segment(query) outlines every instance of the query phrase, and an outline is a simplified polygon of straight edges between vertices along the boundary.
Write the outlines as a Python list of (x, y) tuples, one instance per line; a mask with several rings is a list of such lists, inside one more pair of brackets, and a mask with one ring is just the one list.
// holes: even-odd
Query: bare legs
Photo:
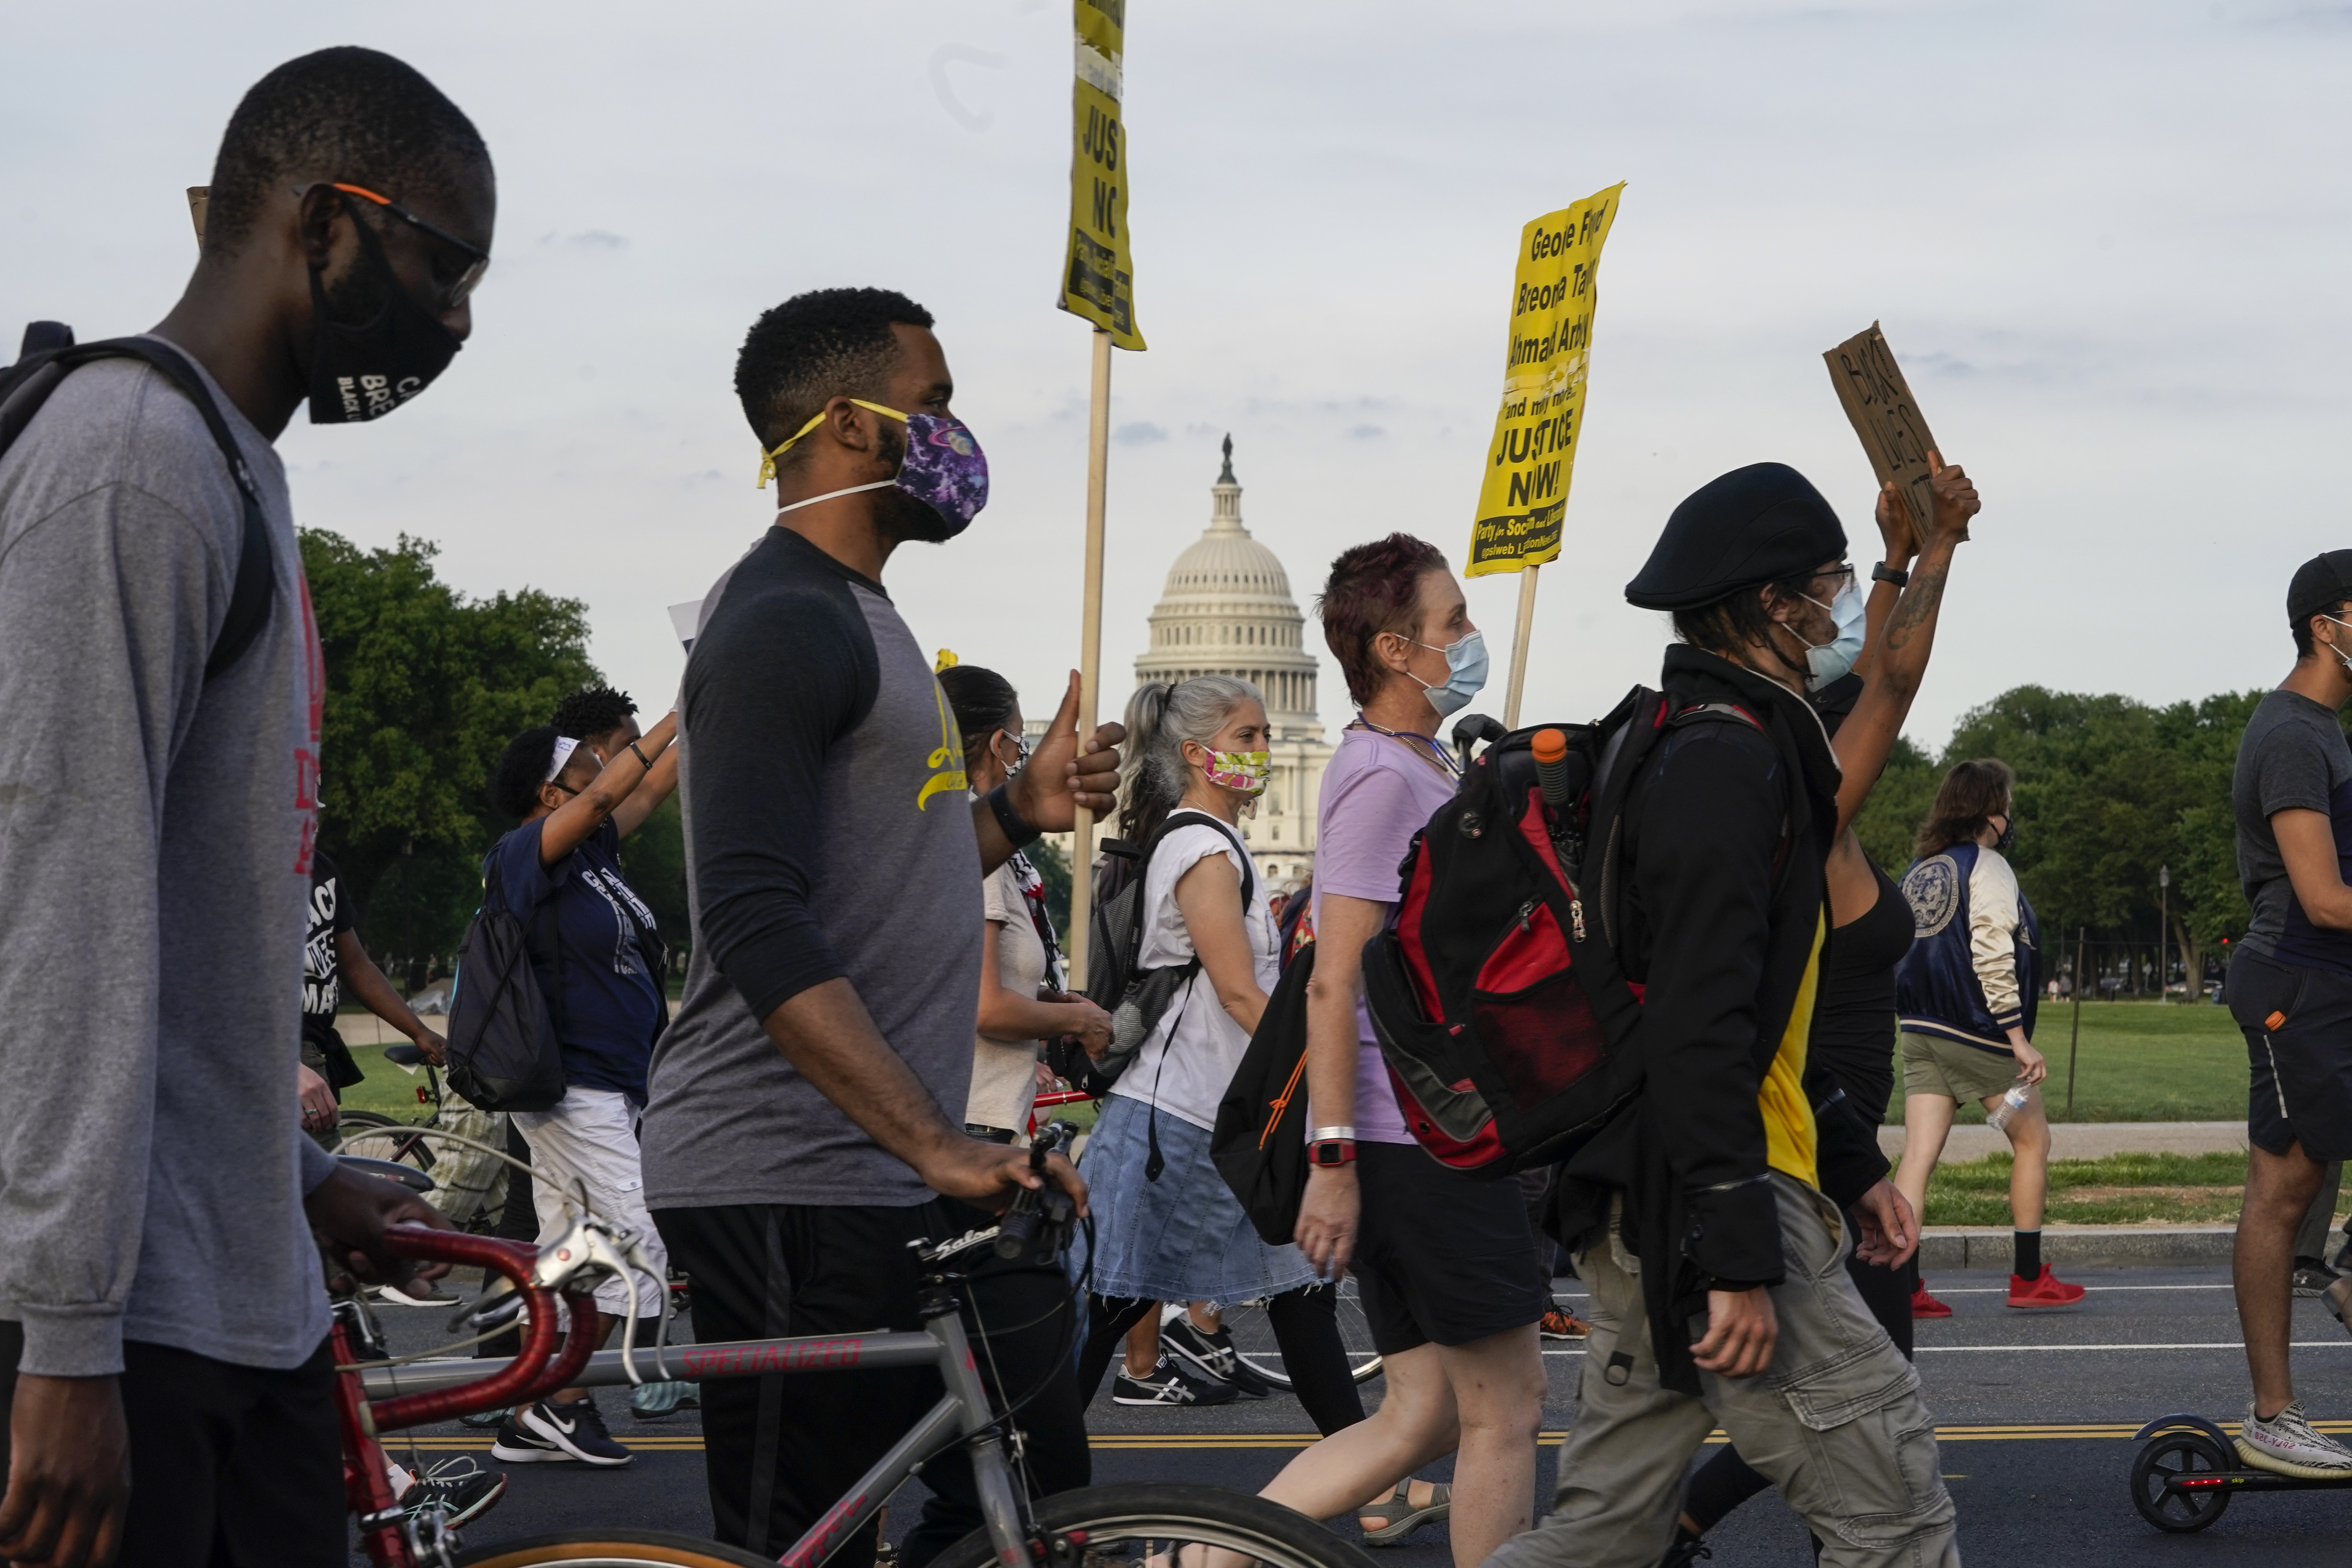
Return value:
[(1124, 1343), (1125, 1368), (1129, 1376), (1139, 1380), (1150, 1378), (1159, 1363), (1161, 1315), (1158, 1304), (1154, 1303), (1146, 1311), (1143, 1317), (1128, 1331)]
[(1906, 1094), (1904, 1108), (1906, 1137), (1905, 1152), (1894, 1182), (1924, 1224), (1926, 1187), (1938, 1161), (1957, 1110), (1957, 1102), (1948, 1097), (1925, 1093)]
[(2294, 1237), (2324, 1175), (2325, 1166), (2305, 1154), (2298, 1143), (2281, 1155), (2251, 1146), (2244, 1200), (2233, 1253), (2233, 1282), (2253, 1392), (2256, 1415), (2267, 1421), (2294, 1400), (2290, 1364)]
[[(2030, 1088), (2028, 1102), (2007, 1125), (2005, 1131), (2013, 1152), (2011, 1199), (2014, 1228), (2024, 1231), (2040, 1231), (2043, 1222), (2052, 1139), (2043, 1102), (2038, 1088)], [(1989, 1114), (2000, 1103), (2001, 1096), (1988, 1097), (1981, 1102)]]

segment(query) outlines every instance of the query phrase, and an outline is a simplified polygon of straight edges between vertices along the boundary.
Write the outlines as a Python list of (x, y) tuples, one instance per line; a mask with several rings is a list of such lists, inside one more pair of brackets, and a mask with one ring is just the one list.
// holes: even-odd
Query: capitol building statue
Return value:
[(1223, 468), (1213, 488), (1209, 527), (1171, 563), (1160, 601), (1150, 615), (1149, 651), (1135, 661), (1138, 684), (1214, 673), (1247, 679), (1264, 694), (1270, 728), (1273, 775), (1255, 817), (1240, 824), (1267, 892), (1311, 874), (1321, 778), (1335, 749), (1325, 741), (1317, 704), (1318, 659), (1281, 560), (1244, 526), (1230, 434), (1223, 442)]

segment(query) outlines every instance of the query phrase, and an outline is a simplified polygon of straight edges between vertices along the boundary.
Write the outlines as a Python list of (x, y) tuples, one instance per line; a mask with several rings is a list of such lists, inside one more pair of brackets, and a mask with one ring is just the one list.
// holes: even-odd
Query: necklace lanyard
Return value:
[(1458, 780), (1462, 773), (1462, 766), (1435, 739), (1412, 731), (1397, 731), (1370, 721), (1360, 714), (1347, 728), (1358, 728), (1405, 742), (1413, 753), (1436, 765), (1450, 778)]

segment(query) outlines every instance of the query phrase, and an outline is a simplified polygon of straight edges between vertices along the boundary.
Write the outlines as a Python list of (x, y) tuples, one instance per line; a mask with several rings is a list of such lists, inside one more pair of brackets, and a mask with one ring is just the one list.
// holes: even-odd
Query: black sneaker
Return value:
[(2299, 1258), (2294, 1260), (2294, 1267), (2292, 1278), (2294, 1297), (2304, 1299), (2314, 1299), (2323, 1296), (2327, 1289), (2339, 1276), (2318, 1258)]
[(453, 1528), (466, 1524), (484, 1513), (500, 1499), (508, 1484), (504, 1473), (481, 1469), (470, 1457), (461, 1456), (440, 1461), (415, 1478), (396, 1500), (406, 1517), (415, 1519), (437, 1509), (444, 1516), (445, 1525)]
[(1162, 1355), (1150, 1376), (1139, 1380), (1126, 1373), (1123, 1364), (1116, 1378), (1112, 1395), (1114, 1404), (1128, 1405), (1212, 1406), (1229, 1403), (1237, 1396), (1232, 1384), (1201, 1377)]
[[(611, 1437), (593, 1397), (567, 1405), (545, 1400), (519, 1409), (507, 1426), (502, 1427), (492, 1450), (494, 1457), (519, 1461), (572, 1459), (596, 1467), (615, 1468), (632, 1463), (634, 1454)], [(518, 1430), (530, 1440), (530, 1451), (508, 1452), (508, 1433)]]
[(1186, 1313), (1180, 1312), (1161, 1326), (1161, 1344), (1164, 1354), (1204, 1379), (1230, 1384), (1240, 1398), (1264, 1399), (1271, 1394), (1273, 1386), (1239, 1356), (1229, 1331), (1221, 1330), (1213, 1334), (1198, 1328)]

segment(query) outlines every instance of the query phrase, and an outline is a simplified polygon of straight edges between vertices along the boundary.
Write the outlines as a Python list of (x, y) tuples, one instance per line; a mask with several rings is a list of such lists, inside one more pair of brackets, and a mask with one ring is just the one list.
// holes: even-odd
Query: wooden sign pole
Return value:
[(1507, 730), (1518, 729), (1521, 702), (1536, 599), (1538, 565), (1529, 565), (1520, 571), (1521, 579), (1505, 708), (1504, 721)]
[[(1097, 327), (1093, 333), (1080, 676), (1081, 689), (1077, 731), (1081, 744), (1097, 728), (1098, 713), (1112, 334)], [(1094, 851), (1094, 816), (1082, 806), (1076, 813), (1071, 867), (1072, 889), (1067, 944), (1070, 990), (1083, 990), (1087, 978)]]

